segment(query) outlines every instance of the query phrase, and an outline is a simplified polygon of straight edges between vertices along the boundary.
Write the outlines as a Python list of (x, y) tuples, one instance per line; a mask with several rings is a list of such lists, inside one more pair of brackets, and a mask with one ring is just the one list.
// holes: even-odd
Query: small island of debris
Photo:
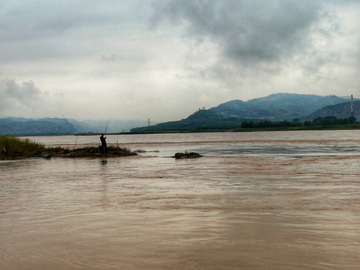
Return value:
[(192, 152), (188, 152), (186, 151), (185, 153), (179, 152), (175, 154), (174, 158), (176, 159), (180, 159), (195, 158), (204, 157), (198, 153)]

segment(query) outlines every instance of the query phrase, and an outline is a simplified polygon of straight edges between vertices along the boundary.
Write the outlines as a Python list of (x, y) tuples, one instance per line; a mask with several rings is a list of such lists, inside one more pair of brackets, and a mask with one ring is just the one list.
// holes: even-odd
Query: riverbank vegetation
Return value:
[(292, 121), (272, 121), (268, 120), (248, 121), (243, 121), (240, 129), (237, 130), (242, 131), (265, 130), (310, 130), (333, 129), (360, 129), (360, 124), (356, 122), (356, 118), (354, 117), (339, 119), (334, 116), (328, 116), (323, 118), (319, 116), (312, 121), (305, 121), (301, 123), (299, 119), (295, 119)]
[(60, 147), (50, 148), (46, 147), (42, 144), (36, 143), (28, 139), (23, 139), (15, 137), (9, 136), (4, 136), (0, 135), (0, 160), (7, 160), (22, 159), (36, 157), (50, 158), (53, 157), (68, 157), (72, 158), (81, 157), (114, 157), (129, 156), (138, 155), (127, 148), (123, 148), (111, 146), (108, 147), (106, 153), (100, 151), (99, 147), (89, 147), (73, 149), (71, 150)]
[(15, 137), (9, 136), (4, 136), (0, 135), (0, 160), (9, 159), (20, 159), (32, 157), (37, 156), (42, 154), (46, 149), (43, 145), (33, 142), (28, 139), (20, 139)]
[(140, 133), (171, 133), (202, 132), (238, 131), (239, 132), (256, 131), (287, 130), (310, 130), (333, 129), (360, 129), (360, 123), (356, 122), (356, 118), (352, 117), (341, 119), (337, 118), (334, 116), (327, 116), (325, 117), (318, 117), (311, 121), (302, 121), (297, 118), (292, 120), (274, 121), (266, 119), (254, 119), (222, 118), (221, 117), (209, 119), (205, 118), (204, 119), (198, 118), (194, 120), (184, 120), (176, 122), (169, 122), (146, 127), (136, 128), (133, 129), (129, 132), (133, 134)]
[(73, 149), (73, 150), (61, 148), (61, 147), (52, 148), (48, 148), (44, 151), (42, 156), (47, 158), (52, 157), (75, 157), (73, 158), (80, 157), (114, 157), (129, 156), (138, 155), (134, 152), (133, 152), (128, 148), (122, 148), (113, 146), (109, 146), (108, 148), (107, 146), (107, 152), (103, 152), (97, 147), (88, 147)]
[(305, 121), (301, 123), (299, 119), (295, 119), (292, 121), (278, 121), (262, 120), (254, 121), (256, 120), (247, 121), (243, 121), (240, 128), (266, 128), (270, 127), (275, 128), (300, 127), (321, 127), (326, 126), (324, 127), (335, 126), (341, 126), (354, 125), (357, 119), (354, 117), (339, 119), (334, 116), (328, 116), (323, 118), (319, 116), (312, 121)]

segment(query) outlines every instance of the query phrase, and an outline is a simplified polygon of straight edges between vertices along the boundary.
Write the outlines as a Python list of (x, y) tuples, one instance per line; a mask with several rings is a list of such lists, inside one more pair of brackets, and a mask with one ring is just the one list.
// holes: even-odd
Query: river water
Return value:
[[(140, 151), (139, 156), (101, 159), (77, 158), (32, 159), (0, 162), (0, 269), (91, 269), (287, 269), (360, 269), (360, 131), (351, 131), (312, 131), (133, 135), (107, 135), (108, 144)], [(48, 146), (79, 147), (99, 144), (99, 136), (55, 136), (51, 137), (31, 137), (30, 139)], [(196, 159), (178, 160), (171, 158), (175, 152), (200, 152), (204, 157)]]

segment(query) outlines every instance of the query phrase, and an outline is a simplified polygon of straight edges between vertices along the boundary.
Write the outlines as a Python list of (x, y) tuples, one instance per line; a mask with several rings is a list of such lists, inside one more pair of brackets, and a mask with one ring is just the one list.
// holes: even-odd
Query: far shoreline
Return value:
[[(254, 132), (289, 131), (293, 131), (330, 130), (360, 130), (360, 124), (350, 124), (348, 125), (338, 125), (318, 126), (284, 127), (274, 127), (252, 128), (224, 129), (206, 129), (172, 130), (158, 130), (154, 131), (134, 132), (116, 132), (106, 133), (107, 136), (114, 135), (127, 135), (160, 134), (193, 133), (209, 133), (232, 132)], [(5, 136), (21, 137), (52, 136), (99, 136), (104, 133), (64, 133), (60, 134), (48, 133), (36, 133), (38, 134), (30, 133), (24, 133), (20, 134), (0, 134), (0, 135)]]

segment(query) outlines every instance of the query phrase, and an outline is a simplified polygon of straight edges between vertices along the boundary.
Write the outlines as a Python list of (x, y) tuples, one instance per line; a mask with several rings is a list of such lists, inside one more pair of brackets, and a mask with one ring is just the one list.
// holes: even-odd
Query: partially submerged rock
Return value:
[(204, 157), (198, 153), (192, 152), (188, 153), (190, 152), (186, 152), (184, 153), (179, 152), (175, 154), (174, 158), (177, 159), (195, 158)]

